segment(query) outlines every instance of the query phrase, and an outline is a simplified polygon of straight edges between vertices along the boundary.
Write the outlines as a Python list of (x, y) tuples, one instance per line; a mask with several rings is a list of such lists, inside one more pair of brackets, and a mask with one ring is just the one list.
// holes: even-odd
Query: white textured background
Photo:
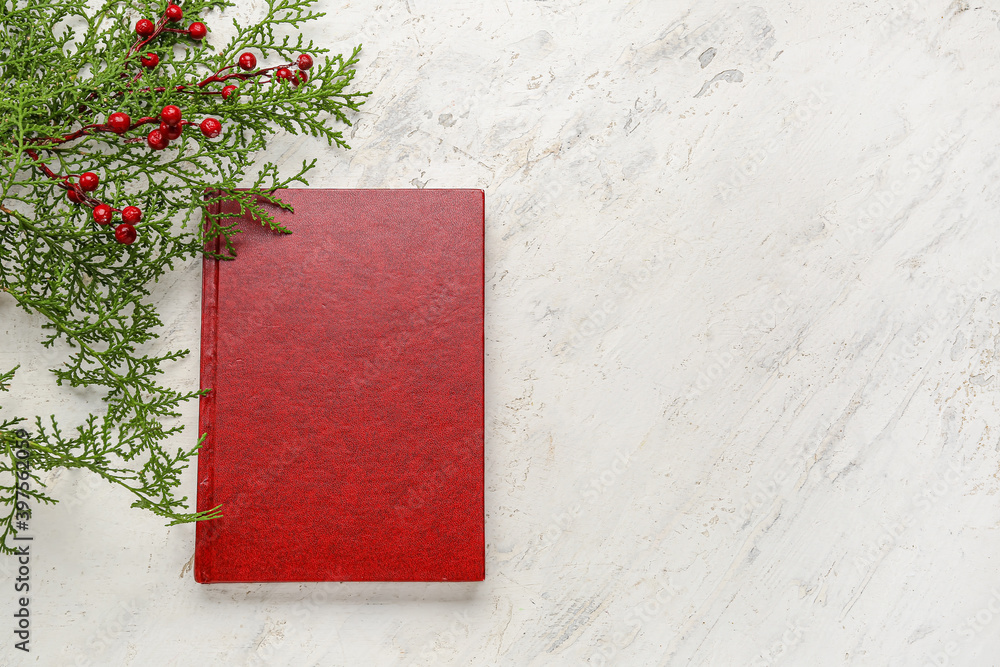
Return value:
[[(995, 409), (1000, 380), (999, 207), (1000, 13), (988, 3), (959, 0), (729, 4), (681, 0), (586, 1), (555, 0), (321, 1), (328, 14), (309, 33), (339, 50), (365, 44), (357, 85), (374, 92), (352, 131), (350, 153), (291, 138), (274, 143), (271, 159), (321, 158), (311, 184), (320, 187), (479, 187), (487, 191), (487, 581), (480, 584), (197, 585), (190, 574), (195, 532), (128, 508), (129, 498), (76, 473), (51, 476), (50, 490), (66, 501), (33, 518), (32, 654), (19, 655), (7, 630), (16, 595), (8, 584), (0, 595), (0, 663), (15, 665), (745, 665), (1000, 665), (1000, 422)], [(0, 300), (0, 367), (24, 364), (6, 404), (11, 413), (82, 415), (94, 405), (53, 385), (35, 324)], [(199, 347), (200, 264), (192, 261), (159, 288), (167, 348)], [(191, 390), (197, 386), (198, 355), (169, 368), (168, 383)], [(187, 408), (188, 438), (196, 437), (196, 405)], [(259, 0), (236, 13), (252, 17)]]

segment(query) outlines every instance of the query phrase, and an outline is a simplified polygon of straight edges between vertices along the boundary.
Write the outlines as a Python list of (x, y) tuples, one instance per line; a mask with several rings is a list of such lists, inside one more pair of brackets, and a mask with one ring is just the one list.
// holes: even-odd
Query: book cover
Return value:
[[(195, 573), (197, 582), (343, 581), (477, 581), (485, 576), (483, 456), (484, 400), (484, 193), (480, 190), (337, 190), (291, 189), (276, 193), (294, 208), (294, 214), (274, 207), (277, 220), (294, 233), (275, 233), (254, 220), (240, 218), (235, 261), (204, 260), (201, 386), (211, 390), (200, 402), (200, 432), (207, 434), (198, 459), (198, 510), (222, 506), (223, 517), (196, 525)], [(240, 208), (227, 202), (213, 214), (238, 217)]]

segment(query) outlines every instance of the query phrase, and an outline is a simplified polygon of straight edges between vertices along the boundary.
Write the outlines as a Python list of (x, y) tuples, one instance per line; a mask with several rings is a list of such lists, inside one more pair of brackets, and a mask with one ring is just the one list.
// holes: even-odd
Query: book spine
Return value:
[[(216, 403), (214, 391), (217, 365), (219, 260), (205, 255), (203, 259), (203, 284), (200, 388), (211, 390), (200, 398), (199, 432), (204, 438), (198, 457), (197, 511), (206, 511), (214, 508), (214, 475), (215, 415)], [(196, 540), (194, 573), (197, 583), (210, 583), (212, 579), (212, 544), (217, 536), (217, 520), (198, 522), (196, 529)], [(206, 240), (206, 252), (219, 253), (221, 248), (220, 236)], [(221, 214), (221, 204), (217, 202), (205, 213), (210, 219)], [(205, 220), (206, 229), (209, 221)]]
[(486, 297), (485, 282), (486, 252), (486, 211), (485, 190), (479, 190), (480, 204), (482, 213), (479, 232), (482, 240), (482, 249), (480, 257), (481, 269), (480, 301), (482, 322), (480, 333), (480, 349), (483, 353), (480, 363), (482, 382), (480, 386), (480, 426), (477, 436), (479, 470), (478, 468), (480, 496), (479, 500), (482, 519), (481, 525), (483, 532), (480, 547), (480, 562), (482, 566), (474, 580), (485, 581), (485, 565), (486, 561), (485, 532), (486, 515), (485, 502), (485, 380), (485, 311)]

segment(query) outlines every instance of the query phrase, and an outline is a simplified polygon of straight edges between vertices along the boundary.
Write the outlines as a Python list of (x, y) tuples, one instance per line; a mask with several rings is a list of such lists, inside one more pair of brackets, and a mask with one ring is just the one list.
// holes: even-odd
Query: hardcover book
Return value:
[[(485, 575), (483, 455), (484, 399), (484, 193), (480, 190), (289, 190), (276, 192), (295, 212), (274, 208), (276, 219), (293, 233), (274, 232), (253, 219), (239, 218), (234, 260), (204, 259), (201, 386), (211, 391), (200, 400), (200, 432), (206, 435), (198, 460), (198, 510), (221, 506), (222, 518), (197, 523), (194, 573), (197, 582), (348, 581), (477, 581)], [(224, 203), (211, 213), (226, 218), (240, 216), (239, 205)]]

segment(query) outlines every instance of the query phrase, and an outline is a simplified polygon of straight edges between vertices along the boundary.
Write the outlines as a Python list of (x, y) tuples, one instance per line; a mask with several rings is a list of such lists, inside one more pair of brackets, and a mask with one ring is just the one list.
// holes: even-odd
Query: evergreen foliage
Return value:
[[(94, 387), (103, 395), (104, 407), (67, 430), (54, 416), (0, 417), (0, 551), (9, 552), (16, 529), (16, 447), (29, 450), (33, 501), (51, 503), (36, 473), (60, 467), (85, 469), (134, 494), (134, 507), (150, 510), (174, 524), (218, 517), (219, 508), (200, 513), (186, 510), (187, 499), (176, 494), (181, 472), (196, 456), (198, 445), (168, 452), (164, 442), (183, 428), (176, 424), (179, 406), (204, 392), (180, 392), (156, 381), (164, 366), (190, 351), (147, 352), (163, 323), (150, 301), (150, 285), (180, 262), (203, 253), (206, 238), (224, 237), (222, 258), (232, 258), (233, 221), (203, 219), (204, 212), (220, 200), (232, 200), (273, 228), (278, 228), (264, 201), (286, 206), (268, 192), (305, 181), (316, 160), (283, 177), (274, 163), (257, 161), (274, 133), (306, 134), (347, 149), (341, 128), (368, 94), (350, 91), (360, 46), (350, 56), (332, 55), (297, 33), (305, 24), (323, 15), (313, 10), (314, 0), (266, 0), (265, 17), (250, 26), (234, 22), (235, 36), (225, 44), (193, 38), (186, 28), (194, 21), (211, 26), (220, 11), (237, 3), (220, 0), (191, 0), (182, 4), (183, 20), (167, 21), (167, 3), (71, 0), (0, 0), (0, 290), (11, 295), (24, 311), (44, 316), (44, 346), (69, 344), (71, 357), (53, 371), (57, 385)], [(135, 205), (143, 211), (132, 245), (116, 241), (114, 225), (97, 225), (92, 210), (99, 202), (120, 210)], [(147, 131), (159, 127), (161, 108), (175, 104), (191, 124), (162, 151), (150, 148)], [(274, 76), (279, 65), (291, 69), (302, 52), (316, 58), (305, 83)], [(83, 172), (98, 174), (101, 184), (76, 205), (67, 198)], [(122, 135), (111, 130), (107, 118), (116, 111), (128, 114), (132, 123)], [(154, 21), (159, 32), (148, 40), (136, 33), (136, 21), (145, 17)], [(262, 62), (259, 71), (243, 71), (236, 62), (248, 49)], [(215, 139), (198, 130), (198, 121), (218, 118), (223, 130)], [(0, 390), (7, 390), (15, 370), (0, 369)], [(139, 61), (151, 52), (159, 57), (151, 69)], [(237, 85), (236, 95), (221, 96), (225, 85)], [(30, 435), (18, 429), (32, 423)]]

